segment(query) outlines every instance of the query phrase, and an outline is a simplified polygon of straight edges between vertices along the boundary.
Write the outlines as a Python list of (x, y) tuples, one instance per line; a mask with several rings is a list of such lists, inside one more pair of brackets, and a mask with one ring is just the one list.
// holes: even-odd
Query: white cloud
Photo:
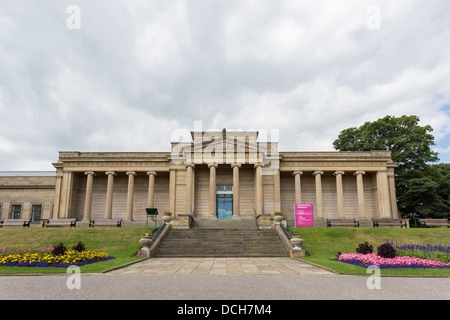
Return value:
[[(102, 151), (169, 151), (171, 134), (177, 129), (192, 130), (195, 120), (202, 120), (204, 128), (280, 129), (280, 150), (332, 150), (332, 143), (341, 130), (389, 115), (417, 114), (424, 125), (431, 124), (442, 160), (448, 161), (450, 86), (450, 4), (437, 0), (425, 2), (415, 0), (384, 1), (349, 0), (336, 2), (331, 0), (311, 1), (264, 0), (170, 1), (77, 1), (81, 15), (81, 30), (68, 30), (66, 24), (68, 3), (49, 1), (36, 2), (29, 0), (14, 5), (3, 2), (0, 6), (0, 164), (2, 170), (51, 169), (59, 150)], [(380, 9), (380, 29), (371, 30), (366, 26), (371, 14), (366, 10), (373, 4)]]

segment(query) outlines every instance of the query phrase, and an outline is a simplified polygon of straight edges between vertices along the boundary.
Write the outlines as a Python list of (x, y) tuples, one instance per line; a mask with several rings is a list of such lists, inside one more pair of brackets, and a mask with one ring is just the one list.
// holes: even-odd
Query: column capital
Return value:
[(137, 173), (133, 171), (129, 171), (125, 173), (128, 175), (132, 175), (135, 176)]
[(146, 174), (150, 176), (151, 175), (157, 176), (157, 172), (155, 171), (148, 171)]
[(303, 171), (294, 171), (292, 174), (293, 176), (298, 175), (302, 175), (303, 173)]
[(319, 170), (315, 171), (313, 173), (314, 176), (318, 175), (322, 175), (324, 172)]
[(264, 167), (264, 163), (260, 162), (258, 162), (254, 164), (255, 169), (256, 168), (260, 167)]
[(111, 175), (115, 176), (116, 174), (116, 173), (112, 171), (105, 172), (106, 175)]
[(354, 175), (364, 175), (366, 172), (362, 170), (357, 170), (359, 171), (354, 172)]
[(337, 175), (341, 175), (345, 174), (345, 172), (341, 170), (337, 170), (339, 171), (336, 171), (332, 174), (336, 176)]
[(239, 163), (232, 163), (231, 165), (231, 169), (232, 168), (236, 167), (241, 168), (241, 164)]
[(95, 172), (91, 171), (87, 172), (84, 172), (85, 175), (95, 175)]
[(195, 168), (195, 165), (191, 163), (185, 164), (185, 167), (188, 168), (188, 167)]
[(218, 166), (218, 164), (216, 163), (209, 163), (208, 166), (208, 168), (214, 167), (217, 168)]

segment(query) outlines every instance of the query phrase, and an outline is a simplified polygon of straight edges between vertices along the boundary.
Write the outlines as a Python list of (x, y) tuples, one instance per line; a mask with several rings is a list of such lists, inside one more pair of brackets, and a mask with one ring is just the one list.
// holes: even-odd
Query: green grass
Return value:
[[(0, 247), (13, 248), (30, 248), (46, 247), (63, 243), (66, 248), (69, 249), (80, 241), (84, 243), (87, 251), (89, 250), (105, 252), (116, 259), (94, 263), (80, 267), (82, 273), (97, 273), (141, 259), (134, 257), (140, 247), (139, 240), (144, 233), (149, 232), (154, 229), (150, 227), (134, 228), (86, 228), (82, 227), (78, 228), (41, 228), (37, 227), (25, 228), (18, 228), (12, 227), (0, 229)], [(0, 267), (0, 274), (37, 273), (66, 273), (66, 268), (47, 268), (25, 267)]]
[[(329, 268), (341, 274), (352, 274), (367, 275), (365, 268), (343, 263), (336, 260), (338, 252), (345, 253), (354, 252), (360, 243), (364, 243), (366, 241), (373, 246), (375, 251), (378, 246), (382, 244), (387, 240), (392, 241), (396, 241), (400, 244), (418, 243), (423, 244), (437, 244), (450, 245), (450, 229), (446, 228), (438, 228), (418, 229), (410, 228), (406, 229), (396, 228), (290, 228), (289, 230), (295, 235), (301, 236), (304, 240), (303, 246), (308, 256), (303, 259), (321, 266)], [(450, 269), (381, 269), (381, 275), (423, 275), (434, 276), (438, 275), (450, 276)]]
[[(117, 258), (80, 267), (82, 273), (97, 273), (138, 260), (134, 256), (140, 247), (138, 241), (144, 233), (155, 229), (150, 227), (96, 228), (79, 227), (75, 228), (44, 228), (40, 227), (22, 228), (0, 228), (0, 247), (15, 248), (33, 247), (31, 248), (45, 247), (62, 243), (69, 249), (80, 241), (84, 243), (87, 250), (103, 251)], [(377, 228), (291, 228), (290, 230), (293, 234), (301, 236), (304, 240), (304, 247), (308, 255), (304, 260), (332, 269), (341, 274), (354, 274), (367, 275), (365, 268), (359, 267), (336, 261), (337, 252), (354, 252), (358, 245), (366, 241), (376, 247), (388, 240), (396, 241), (401, 244), (408, 243), (437, 244), (450, 245), (450, 229), (437, 228), (421, 229)], [(382, 275), (409, 275), (450, 276), (450, 269), (398, 269), (392, 270), (382, 269)], [(0, 274), (39, 273), (66, 273), (66, 268), (0, 267)]]

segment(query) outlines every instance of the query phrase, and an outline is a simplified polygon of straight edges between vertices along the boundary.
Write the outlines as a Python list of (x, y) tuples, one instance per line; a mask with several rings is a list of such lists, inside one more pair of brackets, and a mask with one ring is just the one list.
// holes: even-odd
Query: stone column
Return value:
[[(56, 177), (55, 190), (55, 194), (54, 205), (52, 215), (48, 217), (50, 218), (57, 219), (59, 216), (60, 209), (62, 182), (63, 175), (62, 168), (54, 164), (54, 165), (56, 169)], [(2, 209), (5, 210), (5, 209), (6, 208)], [(5, 211), (8, 212), (10, 211)]]
[(231, 165), (231, 166), (233, 170), (233, 217), (240, 217), (240, 211), (239, 192), (239, 170), (241, 166), (241, 164), (235, 163)]
[(105, 219), (111, 219), (112, 217), (112, 208), (113, 194), (114, 180), (115, 172), (108, 172), (104, 173), (108, 176), (107, 186), (106, 205), (105, 215)]
[(147, 208), (154, 208), (154, 202), (155, 184), (155, 178), (157, 175), (157, 173), (153, 171), (146, 172), (149, 177), (149, 181), (148, 194)]
[(333, 173), (336, 177), (337, 200), (338, 214), (338, 218), (344, 218), (344, 207), (342, 178), (342, 175), (346, 172), (342, 171), (337, 171)]
[(390, 205), (390, 199), (389, 188), (388, 183), (387, 170), (381, 170), (379, 171), (378, 171), (376, 176), (377, 180), (377, 186), (378, 196), (379, 208), (380, 218), (392, 218), (391, 210)]
[(398, 212), (397, 202), (396, 189), (395, 184), (394, 169), (390, 168), (387, 174), (388, 176), (389, 187), (390, 199), (392, 218), (401, 218), (401, 217)]
[(169, 211), (172, 212), (174, 217), (176, 217), (175, 206), (175, 198), (176, 178), (176, 169), (169, 169)]
[(133, 221), (133, 212), (134, 192), (134, 178), (136, 174), (136, 172), (125, 172), (128, 176), (128, 185), (127, 200), (127, 204), (126, 217), (127, 221)]
[(315, 176), (316, 196), (316, 206), (317, 218), (323, 218), (323, 207), (322, 192), (321, 175), (325, 172), (321, 171), (316, 171), (312, 174)]
[(219, 166), (216, 164), (209, 164), (208, 166), (210, 169), (210, 182), (209, 203), (209, 212), (210, 218), (213, 218), (217, 216), (216, 213), (216, 168)]
[(358, 216), (361, 220), (365, 218), (365, 197), (364, 193), (363, 176), (365, 173), (365, 171), (357, 171), (353, 174), (356, 176), (357, 182), (357, 187), (358, 207)]
[(262, 168), (263, 164), (259, 163), (257, 163), (254, 165), (256, 169), (255, 173), (256, 177), (255, 181), (256, 187), (256, 214), (259, 215), (263, 214), (263, 187), (263, 183)]
[(87, 221), (91, 220), (92, 197), (93, 184), (93, 180), (94, 172), (85, 172), (86, 177), (87, 175), (86, 192), (85, 201), (84, 214), (83, 221)]
[(293, 175), (295, 178), (295, 199), (296, 203), (300, 203), (302, 202), (301, 189), (301, 175), (304, 173), (301, 171), (295, 171), (294, 170)]
[(193, 178), (193, 171), (194, 165), (192, 164), (187, 164), (186, 167), (187, 172), (186, 173), (186, 210), (185, 208), (186, 214), (192, 215), (193, 210), (192, 209), (192, 189), (193, 182), (192, 184)]
[(280, 177), (280, 173), (279, 168), (274, 174), (274, 193), (275, 207), (275, 211), (281, 211), (281, 196)]

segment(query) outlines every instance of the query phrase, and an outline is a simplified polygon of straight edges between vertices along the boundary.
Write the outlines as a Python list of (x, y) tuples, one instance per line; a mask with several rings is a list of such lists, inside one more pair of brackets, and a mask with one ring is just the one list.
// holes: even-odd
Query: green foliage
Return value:
[(343, 151), (361, 151), (382, 150), (391, 151), (393, 161), (397, 163), (395, 171), (395, 178), (398, 207), (403, 216), (410, 216), (417, 213), (420, 217), (439, 217), (446, 216), (450, 210), (449, 196), (450, 192), (450, 164), (444, 164), (431, 165), (438, 160), (438, 154), (430, 149), (435, 144), (431, 126), (419, 126), (420, 119), (416, 116), (403, 116), (399, 117), (387, 116), (372, 122), (367, 122), (358, 128), (350, 128), (343, 130), (333, 144), (336, 150)]
[(422, 259), (426, 259), (439, 261), (445, 263), (449, 263), (450, 261), (450, 255), (449, 253), (441, 252), (428, 252), (420, 250), (401, 250), (397, 249), (397, 256), (405, 256), (414, 257)]
[(436, 152), (432, 151), (430, 146), (434, 145), (434, 136), (430, 133), (434, 130), (428, 125), (423, 127), (418, 125), (420, 119), (416, 116), (404, 116), (398, 118), (391, 116), (387, 116), (376, 121), (372, 122), (367, 122), (358, 128), (351, 128), (343, 130), (338, 137), (333, 143), (335, 149), (342, 151), (359, 151), (386, 150), (392, 152), (392, 160), (398, 164), (398, 170), (417, 169), (424, 168), (428, 162), (434, 162), (438, 161), (438, 156)]

